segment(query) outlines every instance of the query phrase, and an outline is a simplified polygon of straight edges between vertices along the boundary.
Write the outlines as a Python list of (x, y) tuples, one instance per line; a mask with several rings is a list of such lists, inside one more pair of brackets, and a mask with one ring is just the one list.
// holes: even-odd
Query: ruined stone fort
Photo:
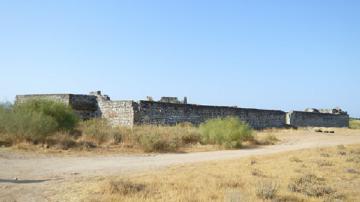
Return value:
[(175, 97), (162, 97), (159, 101), (155, 101), (150, 97), (146, 100), (135, 101), (131, 100), (112, 101), (108, 95), (102, 95), (100, 91), (96, 91), (87, 95), (75, 94), (40, 94), (16, 95), (16, 103), (23, 102), (30, 99), (47, 99), (61, 102), (69, 106), (84, 120), (95, 118), (102, 118), (106, 119), (114, 126), (127, 126), (131, 127), (135, 125), (147, 124), (166, 125), (174, 125), (180, 123), (187, 122), (197, 125), (209, 119), (222, 117), (233, 116), (237, 117), (248, 124), (255, 129), (272, 128), (279, 128), (291, 126), (294, 127), (349, 127), (349, 115), (340, 109), (330, 109), (320, 110), (311, 108), (304, 111), (294, 111), (286, 112), (279, 110), (269, 110), (222, 106), (213, 106), (192, 104), (188, 104), (186, 96), (182, 102)]

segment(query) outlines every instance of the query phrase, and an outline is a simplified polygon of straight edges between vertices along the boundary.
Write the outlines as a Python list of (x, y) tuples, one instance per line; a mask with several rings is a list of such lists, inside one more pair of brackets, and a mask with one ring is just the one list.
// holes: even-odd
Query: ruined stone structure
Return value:
[(293, 111), (288, 113), (278, 110), (267, 110), (220, 106), (214, 106), (187, 104), (186, 96), (183, 101), (179, 101), (176, 97), (162, 97), (160, 101), (153, 101), (153, 99), (141, 100), (136, 102), (131, 100), (113, 101), (106, 95), (102, 95), (100, 91), (92, 92), (88, 95), (68, 94), (55, 94), (21, 95), (16, 96), (16, 102), (23, 102), (29, 99), (48, 99), (61, 102), (66, 104), (73, 108), (76, 113), (83, 119), (100, 118), (106, 119), (113, 125), (130, 126), (142, 124), (171, 125), (184, 122), (188, 122), (197, 125), (209, 119), (230, 116), (235, 116), (246, 122), (252, 127), (258, 129), (275, 127), (280, 128), (289, 125), (299, 127), (348, 127), (349, 121), (349, 116), (344, 112), (339, 109), (329, 110), (308, 109), (302, 112), (298, 111)]

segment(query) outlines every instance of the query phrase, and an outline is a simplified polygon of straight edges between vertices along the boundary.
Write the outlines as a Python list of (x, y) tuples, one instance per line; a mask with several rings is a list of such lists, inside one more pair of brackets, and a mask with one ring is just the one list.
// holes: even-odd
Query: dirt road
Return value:
[(173, 165), (200, 162), (205, 161), (237, 158), (255, 155), (263, 155), (302, 149), (311, 148), (333, 146), (343, 144), (360, 144), (360, 135), (353, 132), (349, 133), (345, 130), (341, 130), (333, 134), (314, 133), (310, 131), (303, 134), (296, 134), (287, 138), (281, 143), (277, 145), (258, 147), (259, 148), (225, 151), (221, 151), (175, 154), (128, 155), (82, 156), (84, 157), (74, 156), (72, 157), (24, 155), (15, 154), (4, 149), (0, 149), (0, 200), (14, 201), (47, 201), (50, 195), (54, 194), (54, 188), (60, 183), (66, 183), (68, 180), (81, 179), (94, 176), (99, 176), (122, 175), (128, 173), (140, 172), (152, 169), (158, 169)]

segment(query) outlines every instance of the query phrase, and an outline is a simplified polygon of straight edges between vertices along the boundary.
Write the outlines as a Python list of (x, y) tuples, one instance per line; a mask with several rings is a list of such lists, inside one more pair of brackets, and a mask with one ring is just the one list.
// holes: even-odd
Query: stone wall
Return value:
[(204, 122), (209, 119), (230, 116), (235, 116), (246, 122), (252, 127), (258, 129), (275, 127), (280, 128), (289, 125), (300, 127), (348, 127), (349, 123), (349, 117), (346, 112), (338, 109), (333, 109), (326, 113), (316, 109), (308, 109), (307, 112), (299, 111), (295, 111), (287, 113), (279, 110), (266, 110), (219, 106), (212, 106), (189, 104), (185, 104), (187, 99), (183, 102), (174, 102), (175, 98), (168, 98), (161, 101), (141, 101), (137, 102), (131, 101), (111, 101), (109, 96), (103, 95), (99, 90), (88, 95), (68, 94), (42, 94), (20, 95), (16, 96), (16, 103), (23, 102), (30, 99), (46, 99), (60, 102), (70, 106), (82, 119), (101, 118), (106, 118), (113, 126), (130, 126), (144, 124), (169, 125), (173, 125), (178, 123), (187, 122), (197, 125)]
[(188, 104), (183, 104), (165, 103), (149, 101), (140, 101), (135, 119), (135, 124), (151, 124), (172, 125), (183, 122), (188, 122), (197, 125), (209, 119), (230, 116), (235, 116), (246, 122), (251, 126), (258, 129), (270, 127), (285, 127), (285, 119), (286, 113), (278, 110), (267, 110), (251, 109), (231, 107), (212, 106)]
[(98, 106), (97, 100), (96, 96), (90, 95), (80, 95), (70, 94), (70, 98), (69, 101), (70, 105), (75, 112), (83, 119), (85, 120), (98, 117), (98, 112), (97, 114)]
[(294, 111), (287, 113), (287, 117), (286, 120), (287, 124), (298, 127), (348, 127), (349, 125), (349, 116), (346, 114), (332, 114), (328, 113), (308, 112), (297, 111)]
[(106, 119), (110, 122), (111, 125), (116, 126), (130, 126), (130, 127), (134, 125), (134, 119), (135, 111), (137, 107), (137, 103), (132, 101), (117, 101), (101, 100), (101, 98), (98, 98), (99, 116)]

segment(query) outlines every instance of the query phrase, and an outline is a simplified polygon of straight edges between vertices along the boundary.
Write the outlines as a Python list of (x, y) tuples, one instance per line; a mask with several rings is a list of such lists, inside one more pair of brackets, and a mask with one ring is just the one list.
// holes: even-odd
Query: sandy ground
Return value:
[(152, 169), (161, 169), (172, 165), (192, 163), (215, 160), (238, 158), (259, 155), (263, 155), (296, 150), (311, 148), (333, 146), (343, 144), (360, 144), (360, 130), (336, 129), (335, 134), (315, 133), (313, 129), (296, 131), (278, 132), (283, 141), (279, 144), (270, 146), (265, 146), (249, 149), (205, 152), (170, 154), (146, 154), (128, 155), (120, 154), (88, 156), (68, 156), (36, 155), (32, 153), (28, 154), (15, 152), (4, 148), (0, 148), (0, 201), (48, 201), (54, 198), (53, 196), (57, 194), (57, 187), (61, 186), (65, 183), (84, 179), (96, 176), (101, 176), (124, 175), (132, 173), (138, 173)]

